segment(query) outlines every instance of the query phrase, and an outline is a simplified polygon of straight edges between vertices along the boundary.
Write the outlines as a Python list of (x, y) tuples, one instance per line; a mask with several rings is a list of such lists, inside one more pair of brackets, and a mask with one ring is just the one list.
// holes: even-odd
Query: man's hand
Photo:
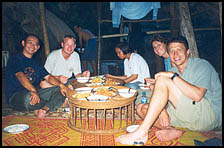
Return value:
[(109, 78), (114, 76), (111, 76), (113, 75), (108, 74), (107, 74), (104, 76)]
[(40, 99), (38, 93), (35, 91), (31, 91), (30, 101), (31, 99), (30, 104), (31, 106), (32, 104), (32, 106), (40, 102)]
[(59, 77), (60, 82), (64, 84), (67, 83), (68, 79), (68, 77), (61, 75)]
[(147, 85), (149, 85), (149, 87), (152, 91), (153, 90), (155, 83), (155, 79), (150, 78), (146, 78), (143, 80), (145, 80)]
[(90, 77), (90, 72), (91, 71), (87, 70), (83, 72), (82, 75), (84, 77)]
[(69, 88), (63, 84), (61, 84), (59, 85), (60, 89), (62, 95), (65, 96), (67, 95), (68, 91)]

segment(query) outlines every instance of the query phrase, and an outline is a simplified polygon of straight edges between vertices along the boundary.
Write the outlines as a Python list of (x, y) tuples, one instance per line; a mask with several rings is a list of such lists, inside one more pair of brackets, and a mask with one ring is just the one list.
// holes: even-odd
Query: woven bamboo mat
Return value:
[[(121, 144), (115, 142), (115, 138), (127, 132), (123, 132), (116, 134), (101, 135), (93, 134), (88, 134), (77, 132), (70, 128), (67, 123), (68, 119), (67, 118), (59, 119), (49, 118), (41, 119), (30, 117), (24, 116), (20, 116), (10, 115), (2, 118), (2, 129), (7, 126), (14, 124), (20, 124), (18, 123), (29, 124), (30, 128), (22, 133), (18, 134), (12, 134), (6, 133), (2, 131), (2, 145), (5, 146), (120, 146)], [(200, 141), (204, 141), (215, 136), (214, 132), (201, 133), (199, 132), (194, 132), (184, 129), (186, 131), (184, 135), (179, 139), (173, 140), (166, 142), (160, 142), (155, 136), (155, 131), (159, 129), (153, 127), (149, 134), (149, 138), (147, 146), (173, 146), (175, 145), (190, 146), (194, 145), (193, 138)], [(98, 124), (103, 126), (103, 120), (98, 120)], [(119, 126), (118, 121), (119, 120), (115, 120), (115, 126)], [(90, 124), (93, 124), (95, 122), (90, 118)], [(137, 124), (141, 124), (142, 120), (137, 120)], [(110, 127), (111, 122), (109, 121), (107, 126)], [(126, 122), (121, 122), (124, 123)]]

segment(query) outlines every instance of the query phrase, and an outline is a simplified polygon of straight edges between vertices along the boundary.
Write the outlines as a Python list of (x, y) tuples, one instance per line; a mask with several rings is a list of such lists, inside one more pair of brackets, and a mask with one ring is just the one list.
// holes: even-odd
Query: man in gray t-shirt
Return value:
[(144, 119), (141, 125), (134, 132), (123, 135), (116, 138), (116, 141), (123, 144), (132, 145), (137, 140), (147, 143), (148, 137), (148, 132), (151, 127), (154, 126), (161, 129), (155, 132), (155, 136), (161, 141), (167, 141), (181, 137), (184, 133), (184, 130), (174, 127), (179, 127), (186, 128), (193, 131), (208, 131), (221, 126), (222, 122), (221, 104), (222, 94), (221, 84), (217, 73), (213, 67), (205, 60), (197, 58), (190, 58), (190, 50), (186, 38), (179, 36), (171, 39), (168, 43), (168, 51), (171, 61), (176, 65), (167, 72), (160, 72), (155, 75), (155, 79), (146, 79), (147, 83), (149, 83), (152, 90), (152, 95), (149, 104), (139, 104), (136, 111), (140, 118)]

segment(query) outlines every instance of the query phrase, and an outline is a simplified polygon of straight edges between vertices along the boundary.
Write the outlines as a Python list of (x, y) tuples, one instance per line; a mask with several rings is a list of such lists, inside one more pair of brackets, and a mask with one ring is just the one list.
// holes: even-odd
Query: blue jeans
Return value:
[(53, 86), (55, 87), (43, 88), (38, 88), (37, 91), (39, 95), (40, 99), (40, 102), (32, 106), (31, 104), (30, 106), (30, 97), (31, 93), (30, 92), (26, 90), (18, 92), (12, 95), (9, 99), (9, 106), (14, 109), (16, 110), (23, 111), (32, 111), (36, 110), (41, 109), (44, 107), (48, 107), (50, 112), (56, 110), (61, 107), (64, 102), (65, 98), (66, 97), (62, 95), (58, 86)]

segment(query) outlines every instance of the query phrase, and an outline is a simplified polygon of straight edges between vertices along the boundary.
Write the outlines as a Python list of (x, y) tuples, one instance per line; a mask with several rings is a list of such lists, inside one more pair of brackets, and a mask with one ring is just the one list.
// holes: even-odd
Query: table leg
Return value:
[(132, 104), (132, 115), (133, 119), (132, 117), (132, 123), (133, 123), (135, 118), (134, 111), (134, 102), (132, 102), (131, 106)]
[(82, 115), (81, 108), (79, 108), (80, 116), (80, 126), (82, 129)]
[(130, 120), (132, 125), (132, 112), (133, 108), (132, 110), (132, 104), (130, 104)]
[(97, 120), (96, 109), (94, 109), (94, 113), (95, 125), (95, 131), (97, 128)]
[[(74, 125), (76, 128), (77, 115), (76, 107), (72, 107), (73, 112), (73, 116), (75, 116), (74, 119), (74, 123), (75, 121)], [(75, 113), (74, 114), (74, 112), (75, 112)]]
[(120, 127), (121, 129), (122, 117), (122, 110), (120, 106), (119, 110), (120, 110), (119, 114), (120, 118)]
[(126, 107), (126, 124), (128, 127), (128, 104)]
[(112, 128), (114, 128), (114, 108), (112, 108)]
[(106, 123), (106, 109), (104, 109), (104, 128), (102, 129), (105, 129)]
[(86, 109), (86, 113), (87, 123), (87, 130), (89, 127), (89, 117), (88, 110), (90, 109)]

